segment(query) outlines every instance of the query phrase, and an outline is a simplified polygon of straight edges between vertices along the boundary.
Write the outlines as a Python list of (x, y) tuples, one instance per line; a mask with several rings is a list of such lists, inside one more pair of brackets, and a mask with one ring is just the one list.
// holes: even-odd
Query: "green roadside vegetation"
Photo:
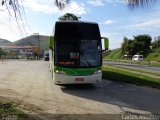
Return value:
[(160, 66), (160, 48), (157, 48), (145, 53), (144, 54), (144, 60), (142, 61), (135, 61), (127, 59), (124, 58), (122, 54), (122, 50), (120, 48), (118, 49), (113, 50), (106, 52), (108, 53), (104, 53), (104, 55), (103, 60), (115, 62), (120, 62), (132, 64), (139, 64), (153, 66)]
[(107, 52), (109, 53), (105, 55), (104, 59), (116, 59), (114, 60), (119, 59), (123, 59), (122, 51), (119, 47), (119, 49), (115, 49), (111, 51)]
[(24, 113), (16, 108), (13, 104), (8, 102), (0, 101), (0, 119), (5, 119), (9, 118), (10, 119), (19, 119), (17, 118), (21, 119), (20, 118), (25, 120), (26, 117)]
[(142, 73), (150, 75), (154, 75), (155, 76), (160, 77), (160, 73), (156, 72), (152, 72), (150, 71), (137, 69), (131, 68), (126, 68), (118, 66), (115, 67), (118, 68), (131, 71)]
[(16, 104), (12, 103), (13, 102), (8, 102), (0, 101), (0, 120), (34, 120), (32, 119), (22, 111), (17, 108)]
[[(120, 48), (119, 49), (109, 50), (103, 53), (103, 59), (118, 60), (131, 60), (134, 55), (143, 55), (144, 59), (144, 61), (153, 61), (160, 62), (160, 36), (155, 37), (153, 41), (152, 36), (145, 34), (141, 35), (137, 35), (132, 37), (134, 38), (130, 39), (126, 37), (123, 38), (123, 41)], [(159, 64), (153, 64), (156, 66)]]
[(153, 49), (153, 50), (149, 52), (144, 54), (144, 60), (149, 61), (147, 60), (152, 61), (160, 61), (160, 48), (155, 48), (157, 49)]
[(133, 64), (145, 65), (150, 66), (156, 66), (156, 67), (160, 66), (160, 61), (136, 61), (130, 60), (116, 59), (103, 59), (103, 61), (116, 62), (124, 63)]
[[(151, 61), (160, 61), (160, 48), (156, 48), (158, 49), (155, 49), (151, 51), (144, 53), (144, 61), (148, 61), (146, 62)], [(120, 49), (115, 49), (108, 52), (109, 53), (105, 55), (104, 59), (108, 59), (108, 60), (112, 59), (113, 60), (126, 60), (125, 57), (124, 59), (121, 51), (123, 51), (119, 48)]]
[(124, 70), (114, 67), (107, 66), (103, 66), (102, 68), (103, 78), (119, 82), (131, 83), (132, 84), (140, 85), (153, 87), (160, 88), (160, 80), (159, 78), (155, 78), (145, 75), (143, 75), (139, 73), (135, 73), (128, 71), (124, 69)]

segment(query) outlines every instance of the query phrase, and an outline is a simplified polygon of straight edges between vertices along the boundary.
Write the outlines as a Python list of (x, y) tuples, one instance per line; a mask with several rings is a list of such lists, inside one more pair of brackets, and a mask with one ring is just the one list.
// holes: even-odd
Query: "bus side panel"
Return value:
[(49, 41), (49, 65), (50, 71), (52, 75), (53, 78), (54, 65), (53, 57), (53, 53), (54, 49), (53, 51), (54, 48), (53, 47), (54, 43), (53, 45), (54, 39), (54, 37), (52, 36), (50, 36)]

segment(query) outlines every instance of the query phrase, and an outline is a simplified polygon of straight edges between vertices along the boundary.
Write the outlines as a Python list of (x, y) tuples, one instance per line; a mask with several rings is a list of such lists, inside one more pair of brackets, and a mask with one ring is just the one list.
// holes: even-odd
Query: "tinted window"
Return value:
[(101, 47), (99, 43), (99, 46), (97, 40), (89, 40), (91, 41), (85, 40), (81, 40), (80, 44), (78, 41), (77, 43), (73, 42), (58, 42), (56, 43), (55, 60), (55, 65), (61, 66), (74, 67), (90, 67), (101, 66)]
[(100, 34), (98, 24), (90, 24), (86, 23), (72, 22), (57, 22), (55, 26), (55, 39), (62, 40), (71, 40), (69, 41), (73, 40), (74, 41), (79, 39), (83, 40), (81, 39), (90, 40), (99, 40), (100, 38)]

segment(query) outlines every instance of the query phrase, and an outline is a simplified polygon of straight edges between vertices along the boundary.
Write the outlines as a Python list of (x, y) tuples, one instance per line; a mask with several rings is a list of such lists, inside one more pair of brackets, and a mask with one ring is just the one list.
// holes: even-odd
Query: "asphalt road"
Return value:
[(122, 67), (127, 68), (139, 69), (142, 70), (149, 71), (153, 72), (160, 73), (160, 67), (154, 67), (146, 65), (133, 64), (123, 63), (117, 62), (113, 62), (103, 61), (103, 65), (109, 65)]
[[(106, 120), (104, 119), (111, 120), (119, 120), (119, 118), (110, 118), (112, 113), (114, 116), (126, 113), (135, 115), (136, 114), (147, 114), (160, 113), (160, 90), (139, 86), (115, 82), (112, 82), (107, 80), (103, 80), (103, 82), (99, 84), (85, 85), (80, 85), (58, 86), (53, 84), (49, 70), (49, 63), (44, 61), (0, 61), (0, 99), (8, 99), (15, 102), (18, 101), (21, 107), (31, 112), (37, 113), (37, 117), (41, 117), (45, 120), (52, 120), (53, 116), (58, 120), (63, 120), (61, 119), (70, 120), (74, 119), (79, 120), (84, 120), (84, 115), (90, 115), (90, 120), (101, 119)], [(96, 115), (94, 117), (91, 115)]]

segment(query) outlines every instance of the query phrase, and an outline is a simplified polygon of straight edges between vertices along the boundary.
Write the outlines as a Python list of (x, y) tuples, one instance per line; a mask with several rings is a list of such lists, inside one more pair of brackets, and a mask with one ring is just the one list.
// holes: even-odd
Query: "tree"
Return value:
[(129, 52), (131, 56), (132, 54), (132, 56), (136, 54), (138, 54), (142, 51), (141, 46), (141, 45), (138, 41), (134, 40), (132, 40), (132, 41), (129, 45)]
[(151, 44), (153, 48), (160, 48), (160, 36), (156, 37), (155, 38), (155, 39)]
[(134, 40), (137, 42), (139, 42), (137, 43), (141, 45), (139, 46), (140, 48), (138, 49), (145, 51), (145, 50), (149, 50), (151, 48), (149, 47), (151, 44), (151, 40), (152, 40), (151, 36), (145, 34), (143, 35), (134, 36)]
[[(17, 15), (18, 16), (24, 15), (21, 13), (24, 13), (23, 4), (21, 0), (1, 0), (1, 5), (4, 6), (5, 6), (9, 13), (10, 14), (12, 10), (14, 13), (14, 15), (17, 19)], [(150, 6), (148, 5), (154, 4), (160, 0), (125, 0), (128, 5), (130, 8), (141, 7)], [(66, 5), (70, 3), (71, 0), (55, 0), (55, 3), (60, 10), (63, 10), (61, 9), (65, 8)], [(11, 5), (11, 10), (10, 8)]]
[(126, 37), (124, 37), (123, 42), (121, 46), (122, 52), (123, 55), (127, 54), (128, 56), (127, 50), (128, 52), (127, 46), (128, 48), (128, 38)]
[(78, 17), (76, 15), (69, 13), (67, 13), (65, 14), (58, 19), (61, 20), (73, 20), (78, 21)]
[(129, 40), (128, 38), (124, 37), (124, 40), (121, 47), (123, 56), (125, 54), (129, 55), (140, 54), (141, 54), (150, 49), (151, 42), (152, 38), (148, 35), (145, 34), (143, 35), (132, 36), (134, 37), (133, 40)]
[[(130, 8), (132, 9), (138, 7), (146, 7), (151, 5), (154, 4), (160, 0), (125, 0), (127, 4), (129, 7)], [(62, 9), (66, 6), (64, 5), (70, 4), (68, 3), (72, 0), (55, 0), (56, 4), (58, 7), (58, 8)]]
[(5, 53), (0, 47), (0, 59), (2, 55), (6, 55), (6, 51)]
[(147, 7), (151, 5), (156, 3), (157, 2), (159, 1), (157, 0), (126, 0), (127, 3), (130, 8), (141, 7)]
[(122, 51), (123, 56), (124, 55), (128, 55), (129, 56), (135, 53), (133, 52), (134, 50), (134, 45), (133, 40), (131, 40), (126, 37), (124, 37), (123, 42), (121, 47)]
[(1, 48), (0, 49), (0, 57), (3, 53), (3, 52)]
[[(3, 6), (6, 8), (3, 10), (4, 9), (0, 9), (1, 11), (7, 10), (10, 16), (14, 16), (16, 20), (20, 34), (21, 34), (22, 37), (25, 32), (25, 34), (27, 33), (24, 24), (21, 28), (21, 26), (19, 22), (20, 21), (26, 21), (27, 24), (29, 23), (27, 23), (26, 19), (25, 12), (23, 5), (24, 4), (23, 0), (1, 0), (1, 6)], [(141, 7), (150, 6), (152, 4), (154, 4), (160, 0), (123, 0), (121, 1), (126, 1), (126, 2), (129, 7), (130, 8), (132, 9), (137, 7)], [(56, 5), (57, 5), (57, 6), (61, 11), (64, 7), (65, 9), (65, 6), (69, 4), (71, 0), (54, 0)], [(30, 25), (27, 25), (30, 28), (29, 29), (31, 28), (29, 26)], [(13, 15), (10, 13), (14, 13)]]

